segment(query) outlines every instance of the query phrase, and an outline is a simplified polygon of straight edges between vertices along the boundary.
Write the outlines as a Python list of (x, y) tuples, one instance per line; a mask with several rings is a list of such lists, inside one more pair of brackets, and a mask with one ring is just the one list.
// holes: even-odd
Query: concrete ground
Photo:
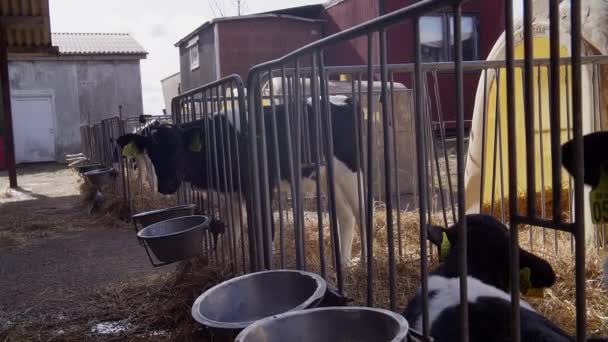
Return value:
[(168, 271), (172, 267), (152, 268), (144, 251), (139, 245), (131, 226), (106, 215), (99, 214), (90, 216), (79, 194), (79, 176), (73, 171), (57, 164), (31, 164), (18, 169), (19, 189), (7, 190), (8, 178), (6, 172), (0, 172), (0, 290), (0, 340), (5, 341), (2, 331), (37, 317), (52, 315), (68, 315), (80, 300), (88, 297), (99, 288), (131, 279)]

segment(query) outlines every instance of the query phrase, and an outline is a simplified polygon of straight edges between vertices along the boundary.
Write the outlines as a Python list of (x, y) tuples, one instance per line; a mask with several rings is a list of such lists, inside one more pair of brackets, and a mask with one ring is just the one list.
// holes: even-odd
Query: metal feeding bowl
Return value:
[(211, 329), (216, 334), (225, 335), (234, 334), (231, 340), (243, 329), (260, 319), (287, 312), (301, 310), (316, 307), (323, 298), (327, 285), (323, 278), (313, 273), (294, 270), (273, 270), (259, 272), (237, 277), (222, 283), (208, 290), (197, 298), (192, 307), (192, 315), (195, 320)]
[(193, 215), (195, 210), (197, 207), (194, 203), (189, 205), (185, 205), (174, 207), (155, 210), (139, 213), (132, 216), (134, 223), (139, 224), (144, 228), (148, 226), (156, 223), (174, 218)]
[(407, 322), (403, 316), (390, 311), (380, 309), (361, 307), (331, 307), (292, 312), (267, 318), (254, 323), (242, 331), (236, 338), (234, 342), (281, 342), (285, 341), (296, 342), (348, 342), (352, 341), (363, 342), (401, 342), (406, 340), (409, 327)]
[(78, 166), (77, 169), (80, 174), (83, 174), (94, 170), (103, 168), (104, 167), (100, 164), (88, 164), (90, 165)]
[(184, 216), (159, 222), (148, 226), (144, 228), (137, 233), (138, 238), (148, 246), (159, 261), (166, 263), (170, 263), (190, 258), (199, 255), (203, 252), (203, 236), (204, 230), (208, 228), (210, 220), (207, 216)]
[(103, 186), (111, 183), (113, 177), (114, 169), (110, 167), (111, 168), (100, 168), (90, 171), (84, 173), (84, 176), (94, 185), (98, 187), (102, 187)]

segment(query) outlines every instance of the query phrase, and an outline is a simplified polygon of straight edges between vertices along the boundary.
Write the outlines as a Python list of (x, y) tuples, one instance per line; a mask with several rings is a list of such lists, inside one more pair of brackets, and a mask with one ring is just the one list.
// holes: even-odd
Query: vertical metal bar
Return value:
[[(218, 155), (220, 146), (218, 146), (218, 142), (219, 138), (216, 133), (216, 120), (220, 119), (218, 96), (220, 91), (216, 88), (215, 96), (212, 88), (211, 92), (212, 100), (211, 125), (211, 142), (210, 147), (213, 152), (213, 176), (215, 179), (216, 201), (218, 208), (218, 218), (221, 222), (223, 218), (220, 194), (221, 190), (221, 186), (219, 166), (219, 160), (217, 159), (223, 157)], [(225, 249), (223, 235), (220, 244), (222, 248), (221, 254), (223, 265), (225, 262)]]
[(357, 174), (356, 178), (357, 180), (357, 198), (358, 214), (356, 218), (358, 227), (361, 244), (361, 261), (365, 263), (367, 252), (364, 243), (365, 229), (363, 224), (364, 220), (363, 201), (364, 194), (362, 194), (361, 183), (362, 185), (362, 175), (361, 171), (363, 166), (362, 167), (361, 145), (362, 135), (359, 135), (361, 124), (359, 114), (361, 110), (360, 103), (361, 105), (361, 97), (357, 94), (354, 74), (350, 74), (351, 82), (351, 94), (353, 102), (353, 110), (354, 130), (352, 133), (355, 138), (355, 159)]
[[(505, 21), (506, 53), (507, 121), (508, 150), (509, 194), (510, 230), (510, 277), (511, 299), (511, 340), (516, 342), (521, 340), (520, 332), (521, 328), (519, 304), (520, 297), (519, 290), (519, 236), (518, 223), (516, 219), (518, 209), (517, 206), (518, 201), (517, 190), (517, 154), (515, 103), (514, 45), (513, 10), (513, 0), (507, 0), (505, 3)], [(530, 50), (526, 50), (527, 55)]]
[[(542, 92), (542, 66), (539, 65), (537, 72), (537, 92), (539, 106), (538, 111), (539, 133), (539, 150), (540, 162), (541, 200), (541, 218), (546, 218), (545, 210), (546, 212), (545, 186), (545, 177), (544, 157), (544, 145), (543, 130), (544, 132), (543, 123), (543, 113), (542, 109), (543, 97), (541, 96)], [(544, 227), (542, 232), (543, 236), (543, 249), (546, 244), (546, 230)]]
[[(571, 111), (571, 102), (570, 87), (566, 86), (566, 112), (567, 118), (566, 122), (567, 130), (567, 139), (571, 141), (573, 132), (571, 125), (572, 116)], [(569, 209), (569, 212), (571, 216), (571, 222), (573, 217), (574, 202), (573, 179), (572, 175), (569, 175), (568, 180)], [(574, 239), (572, 234), (570, 234), (570, 251), (571, 255), (574, 255)], [(568, 85), (570, 84), (570, 72), (567, 71), (565, 74), (565, 84)], [(556, 242), (554, 250), (556, 256), (558, 253), (558, 245)]]
[[(286, 157), (289, 165), (288, 172), (288, 178), (290, 181), (291, 197), (293, 202), (294, 212), (293, 219), (295, 232), (297, 232), (299, 223), (296, 219), (297, 204), (295, 184), (294, 179), (296, 172), (294, 168), (293, 146), (292, 141), (292, 134), (291, 136), (292, 129), (290, 120), (291, 116), (290, 111), (290, 107), (287, 88), (288, 88), (286, 76), (286, 71), (284, 66), (281, 67), (282, 83), (282, 91), (284, 110), (285, 110), (284, 127), (282, 128), (285, 133), (286, 139)], [(293, 91), (288, 93), (293, 96)], [(297, 252), (295, 257), (298, 258)]]
[(484, 91), (482, 125), (482, 150), (481, 165), (480, 188), (480, 195), (479, 212), (483, 213), (484, 194), (486, 167), (486, 153), (487, 131), (487, 124), (488, 120), (487, 115), (487, 108), (488, 96), (487, 92), (488, 74), (488, 69), (484, 69), (482, 73), (484, 80), (483, 86)]
[(391, 118), (389, 105), (388, 94), (387, 47), (387, 33), (383, 28), (379, 33), (381, 87), (382, 99), (383, 142), (384, 146), (384, 174), (386, 198), (386, 213), (387, 231), (389, 279), (389, 301), (390, 309), (394, 311), (396, 308), (396, 296), (395, 292), (396, 274), (394, 242), (393, 202), (393, 188), (391, 171), (393, 167), (391, 163), (393, 142), (391, 142), (391, 125), (394, 129), (394, 123)]
[(319, 246), (319, 254), (320, 260), (321, 274), (325, 279), (326, 275), (324, 237), (324, 232), (321, 197), (321, 181), (320, 177), (321, 171), (320, 165), (321, 157), (321, 148), (320, 144), (321, 140), (321, 131), (319, 103), (319, 96), (318, 63), (318, 54), (314, 54), (312, 60), (312, 78), (311, 83), (312, 109), (311, 113), (313, 114), (314, 126), (312, 139), (315, 145), (314, 155), (315, 171), (317, 176), (315, 181), (316, 191), (317, 218)]
[(270, 198), (270, 182), (268, 172), (268, 143), (266, 138), (265, 115), (266, 117), (265, 109), (264, 111), (261, 91), (251, 95), (258, 98), (256, 101), (257, 108), (260, 112), (258, 129), (259, 129), (261, 147), (259, 148), (262, 168), (260, 169), (261, 173), (260, 178), (261, 183), (262, 207), (262, 222), (263, 241), (264, 250), (263, 248), (264, 264), (266, 269), (272, 269), (272, 238), (270, 228), (272, 217), (272, 208)]
[[(270, 92), (271, 113), (272, 135), (272, 144), (274, 157), (275, 171), (276, 180), (271, 180), (272, 184), (276, 184), (279, 185), (282, 178), (280, 168), (280, 157), (276, 116), (276, 106), (274, 96), (274, 87), (272, 77), (272, 69), (269, 69), (268, 72), (270, 76), (269, 88)], [(284, 231), (283, 208), (282, 193), (278, 185), (278, 198), (279, 224), (280, 246), (280, 267), (284, 269)], [(274, 221), (274, 213), (271, 217), (271, 220)]]
[(561, 112), (560, 79), (560, 43), (559, 22), (560, 18), (559, 9), (559, 0), (550, 0), (549, 4), (550, 28), (550, 77), (550, 98), (551, 102), (550, 109), (550, 128), (551, 150), (552, 189), (553, 199), (553, 221), (557, 223), (562, 221), (561, 216), (561, 194), (562, 190), (561, 181), (561, 157), (560, 146), (561, 124), (560, 120)]
[[(527, 177), (527, 216), (531, 218), (535, 217), (536, 209), (536, 181), (535, 144), (534, 133), (535, 129), (534, 124), (534, 61), (533, 38), (533, 9), (532, 0), (523, 0), (524, 14), (524, 46), (525, 50), (524, 63), (524, 96), (525, 118), (526, 163)], [(532, 233), (532, 228), (529, 232)]]
[(575, 193), (575, 227), (576, 245), (575, 249), (576, 289), (576, 337), (577, 341), (581, 342), (585, 341), (586, 333), (586, 304), (585, 263), (584, 200), (584, 153), (582, 141), (582, 134), (583, 130), (582, 119), (582, 90), (581, 67), (581, 1), (577, 0), (571, 1), (571, 39), (572, 61), (572, 92), (573, 114), (574, 143), (576, 154)]
[[(233, 176), (231, 158), (232, 158), (229, 134), (229, 121), (227, 103), (227, 95), (226, 85), (225, 83), (221, 85), (222, 96), (218, 100), (222, 101), (223, 110), (220, 110), (218, 114), (224, 117), (224, 126), (220, 128), (221, 149), (223, 152), (222, 161), (223, 159), (224, 187), (225, 191), (224, 193), (225, 203), (227, 210), (226, 216), (228, 224), (228, 240), (231, 257), (230, 264), (233, 271), (236, 272), (238, 267), (236, 249), (236, 239), (234, 219), (233, 201), (231, 196), (234, 191), (233, 184)], [(193, 114), (193, 119), (196, 119), (194, 112)], [(218, 86), (218, 92), (221, 90)]]
[[(244, 177), (242, 176), (241, 163), (240, 158), (241, 158), (239, 138), (245, 127), (245, 122), (239, 118), (236, 117), (236, 107), (234, 89), (238, 86), (232, 83), (230, 88), (231, 90), (231, 100), (232, 122), (235, 123), (235, 127), (232, 139), (233, 139), (234, 149), (236, 152), (236, 166), (237, 182), (237, 194), (236, 194), (238, 202), (238, 215), (240, 230), (241, 249), (243, 266), (243, 271), (245, 272), (247, 268), (245, 253), (245, 244), (244, 223), (242, 211), (242, 194), (243, 196), (242, 184)], [(238, 101), (239, 105), (243, 103), (241, 99), (243, 91), (242, 89), (237, 89), (239, 98)], [(239, 120), (240, 125), (236, 125), (237, 120)], [(248, 239), (252, 239), (250, 235)]]
[(337, 284), (339, 293), (344, 293), (343, 286), (343, 281), (340, 242), (336, 212), (335, 184), (333, 140), (332, 114), (330, 108), (330, 103), (328, 87), (328, 81), (326, 73), (322, 51), (318, 55), (320, 78), (321, 82), (320, 87), (322, 98), (321, 104), (322, 120), (324, 130), (323, 134), (325, 151), (327, 176), (327, 184), (328, 202), (330, 209), (330, 231), (334, 238), (335, 244), (334, 249), (336, 264), (336, 272)]
[(301, 117), (302, 103), (301, 74), (300, 61), (296, 59), (294, 84), (295, 90), (295, 98), (294, 102), (295, 110), (295, 136), (294, 167), (294, 177), (292, 180), (295, 189), (294, 204), (295, 241), (296, 247), (296, 265), (297, 269), (303, 270), (305, 256), (303, 252), (303, 200), (301, 184), (301, 161), (302, 157), (301, 150)]
[(400, 195), (401, 197), (400, 186), (399, 169), (397, 161), (398, 161), (398, 145), (396, 130), (397, 122), (395, 114), (395, 101), (394, 76), (392, 72), (390, 74), (390, 98), (391, 100), (390, 105), (391, 119), (393, 124), (392, 127), (393, 151), (394, 165), (395, 189), (396, 195), (397, 221), (397, 233), (399, 257), (403, 257), (402, 240), (401, 208), (400, 201)]
[(456, 77), (457, 115), (457, 174), (458, 196), (458, 211), (459, 227), (458, 236), (459, 242), (458, 255), (460, 279), (460, 341), (468, 341), (469, 336), (468, 321), (467, 254), (467, 236), (466, 217), (464, 175), (465, 171), (464, 166), (464, 115), (463, 82), (461, 24), (461, 7), (458, 3), (454, 8), (454, 55)]
[[(499, 136), (499, 128), (501, 123), (500, 116), (500, 69), (495, 69), (496, 94), (495, 99), (496, 103), (495, 108), (495, 123), (494, 132), (493, 161), (492, 178), (491, 201), (491, 209), (490, 211), (491, 215), (494, 215), (495, 198), (496, 190), (496, 172), (498, 156)], [(504, 223), (504, 217), (503, 220)]]
[(426, 246), (427, 237), (426, 222), (426, 213), (427, 209), (426, 204), (426, 192), (427, 188), (426, 179), (426, 170), (424, 145), (423, 136), (423, 117), (424, 113), (423, 109), (422, 72), (422, 61), (420, 47), (420, 31), (419, 18), (414, 19), (415, 39), (415, 113), (416, 135), (416, 157), (418, 168), (418, 176), (417, 174), (419, 197), (420, 246), (421, 266), (422, 315), (422, 327), (424, 337), (428, 339), (430, 337), (429, 324), (428, 274), (428, 262)]
[(367, 46), (368, 52), (367, 57), (368, 61), (367, 66), (367, 153), (367, 173), (366, 177), (367, 181), (366, 216), (367, 244), (367, 306), (371, 307), (374, 305), (373, 290), (373, 242), (374, 238), (373, 234), (374, 222), (374, 191), (373, 187), (374, 179), (374, 152), (373, 145), (375, 138), (373, 111), (373, 95), (372, 91), (373, 79), (373, 33), (368, 33), (367, 40)]

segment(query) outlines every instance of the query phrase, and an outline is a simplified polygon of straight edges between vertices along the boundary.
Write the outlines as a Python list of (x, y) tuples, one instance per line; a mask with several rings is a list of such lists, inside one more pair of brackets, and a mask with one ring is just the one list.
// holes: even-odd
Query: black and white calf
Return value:
[[(470, 341), (511, 341), (510, 322), (511, 298), (509, 294), (509, 279), (510, 261), (509, 254), (510, 238), (507, 228), (493, 217), (486, 215), (467, 215), (467, 232), (468, 300)], [(437, 246), (449, 246), (441, 264), (431, 274), (428, 279), (430, 335), (438, 342), (447, 341), (459, 341), (460, 331), (459, 309), (460, 301), (460, 288), (457, 257), (458, 241), (457, 224), (447, 229), (436, 226), (428, 226), (428, 239)], [(525, 301), (520, 300), (521, 341), (574, 341), (574, 339), (550, 321), (538, 313)], [(554, 271), (548, 262), (520, 248), (519, 253), (521, 270), (529, 271), (528, 284), (533, 288), (544, 288), (552, 286), (556, 279)], [(422, 331), (422, 300), (421, 289), (409, 303), (404, 314), (414, 330)], [(602, 338), (594, 341), (604, 341)]]
[[(175, 193), (184, 180), (199, 189), (216, 191), (225, 195), (233, 189), (241, 189), (246, 195), (250, 176), (247, 162), (249, 142), (245, 131), (241, 132), (238, 112), (233, 119), (232, 112), (227, 115), (213, 115), (182, 125), (172, 125), (162, 124), (152, 128), (151, 135), (129, 134), (118, 138), (118, 143), (122, 148), (132, 141), (140, 152), (145, 151), (152, 163), (158, 180), (158, 192), (165, 194)], [(345, 96), (330, 96), (330, 102), (334, 155), (335, 175), (336, 213), (339, 221), (340, 247), (344, 266), (350, 261), (355, 228), (355, 221), (359, 214), (358, 191), (362, 191), (362, 184), (357, 184), (357, 174), (361, 171), (356, 165), (355, 114), (360, 108)], [(276, 113), (279, 178), (276, 172), (277, 167), (274, 148), (272, 111), (270, 107), (264, 107), (264, 116), (268, 161), (268, 171), (271, 190), (292, 181), (289, 176), (290, 165), (287, 156), (288, 150), (285, 108), (281, 105), (276, 105)], [(310, 102), (307, 107), (308, 123), (309, 127), (303, 127), (302, 132), (311, 144), (312, 160), (315, 160), (316, 143), (318, 143), (313, 130), (315, 122)], [(307, 191), (314, 187), (315, 176), (321, 177), (321, 184), (325, 184), (325, 168), (322, 167), (320, 175), (316, 175), (311, 167), (302, 168), (303, 186)], [(292, 131), (291, 135), (293, 140), (294, 114), (290, 113)], [(237, 162), (239, 163), (241, 172), (237, 172)], [(236, 135), (238, 144), (233, 143)], [(235, 231), (240, 231), (240, 227), (236, 227)], [(229, 188), (230, 180), (233, 186)]]
[[(583, 137), (584, 163), (584, 173), (583, 180), (586, 185), (596, 189), (600, 184), (602, 175), (608, 175), (608, 131), (602, 131), (589, 134)], [(575, 158), (576, 152), (572, 140), (562, 145), (562, 163), (569, 173), (574, 176), (576, 167)], [(603, 272), (603, 283), (604, 287), (608, 288), (608, 257), (604, 259)], [(605, 201), (601, 207), (591, 208), (591, 210), (596, 210), (596, 215), (604, 216), (608, 214), (608, 210), (602, 206), (607, 204)]]

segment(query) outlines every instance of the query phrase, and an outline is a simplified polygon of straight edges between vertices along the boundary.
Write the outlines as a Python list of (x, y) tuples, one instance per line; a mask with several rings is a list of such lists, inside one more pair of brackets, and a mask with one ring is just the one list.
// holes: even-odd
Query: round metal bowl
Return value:
[(97, 164), (92, 164), (80, 166), (77, 167), (78, 172), (81, 174), (83, 174), (90, 171), (103, 168), (104, 167), (100, 164), (99, 164), (95, 163)]
[(170, 263), (190, 258), (199, 255), (203, 252), (203, 233), (208, 227), (210, 221), (209, 217), (203, 216), (185, 216), (159, 222), (148, 226), (137, 233), (138, 238), (148, 246), (159, 261), (166, 263)]
[(361, 307), (349, 307), (333, 308), (320, 308), (288, 313), (264, 319), (254, 323), (242, 331), (236, 338), (234, 342), (276, 342), (283, 341), (298, 342), (302, 341), (311, 342), (345, 342), (349, 341), (368, 342), (405, 342), (409, 327), (407, 322), (403, 316), (390, 311), (380, 309)]
[(108, 184), (112, 183), (112, 177), (114, 170), (113, 168), (100, 168), (91, 171), (85, 172), (84, 175), (92, 184), (98, 187), (101, 187)]
[(192, 315), (195, 320), (217, 332), (223, 334), (232, 333), (236, 334), (249, 325), (260, 319), (287, 312), (301, 310), (316, 307), (322, 299), (325, 293), (327, 285), (323, 278), (313, 273), (294, 270), (273, 270), (259, 272), (237, 277), (222, 283), (208, 290), (197, 298), (192, 307)]
[(133, 222), (140, 224), (144, 228), (148, 226), (156, 223), (174, 218), (193, 215), (195, 210), (197, 207), (194, 203), (189, 205), (185, 205), (174, 207), (155, 210), (139, 213), (132, 216)]

